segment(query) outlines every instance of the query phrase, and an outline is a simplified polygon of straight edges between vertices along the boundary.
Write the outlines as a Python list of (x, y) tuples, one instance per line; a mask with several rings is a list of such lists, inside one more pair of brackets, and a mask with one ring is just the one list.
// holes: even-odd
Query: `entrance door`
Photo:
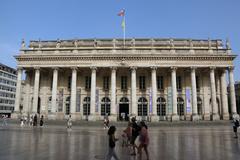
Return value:
[(129, 119), (129, 104), (119, 104), (119, 119), (122, 121), (128, 121)]

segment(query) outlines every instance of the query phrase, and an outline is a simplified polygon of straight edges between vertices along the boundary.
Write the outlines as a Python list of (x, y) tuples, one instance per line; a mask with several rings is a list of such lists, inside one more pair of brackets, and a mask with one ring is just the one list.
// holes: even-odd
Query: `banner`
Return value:
[(96, 89), (96, 94), (95, 103), (96, 109), (95, 107), (95, 112), (98, 113), (99, 103), (98, 104), (99, 100), (99, 89)]
[(188, 88), (186, 88), (186, 111), (187, 113), (191, 113), (191, 92), (190, 94), (191, 90)]
[(168, 109), (165, 111), (168, 111), (167, 115), (168, 114), (172, 114), (173, 110), (172, 101), (172, 88), (170, 85), (167, 90), (168, 91), (167, 98), (167, 105)]
[(151, 115), (152, 111), (152, 96), (153, 92), (152, 94), (152, 88), (150, 88), (149, 91), (149, 112)]
[(80, 112), (81, 98), (81, 89), (79, 88), (77, 88), (76, 102), (76, 112)]
[(63, 110), (63, 94), (64, 90), (61, 88), (59, 92), (59, 96), (58, 100), (59, 98), (58, 103), (58, 112), (62, 112)]

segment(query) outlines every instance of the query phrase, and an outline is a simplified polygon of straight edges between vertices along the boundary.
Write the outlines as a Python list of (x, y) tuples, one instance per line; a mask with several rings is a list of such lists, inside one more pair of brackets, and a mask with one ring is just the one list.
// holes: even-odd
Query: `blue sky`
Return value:
[[(126, 37), (131, 38), (141, 38), (145, 37), (166, 38), (170, 37), (177, 38), (195, 38), (206, 39), (209, 37), (212, 39), (224, 39), (229, 38), (234, 53), (239, 55), (240, 51), (240, 0), (0, 0), (0, 62), (16, 68), (16, 62), (13, 56), (18, 54), (22, 37), (27, 41), (41, 39), (45, 40), (83, 38), (122, 38), (121, 22), (121, 18), (116, 15), (124, 7), (126, 11)], [(240, 57), (237, 57), (234, 63), (236, 67), (235, 72), (235, 80), (240, 80)]]

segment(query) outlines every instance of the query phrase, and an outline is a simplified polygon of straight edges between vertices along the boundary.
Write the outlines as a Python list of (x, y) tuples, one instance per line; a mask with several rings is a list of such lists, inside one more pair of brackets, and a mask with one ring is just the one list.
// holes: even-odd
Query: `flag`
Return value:
[(118, 16), (125, 16), (125, 10), (123, 8), (118, 14)]

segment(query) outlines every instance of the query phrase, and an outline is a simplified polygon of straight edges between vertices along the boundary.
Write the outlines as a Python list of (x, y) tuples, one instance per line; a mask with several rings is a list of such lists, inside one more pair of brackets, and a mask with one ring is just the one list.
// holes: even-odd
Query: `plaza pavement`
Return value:
[[(107, 130), (103, 129), (102, 122), (87, 122), (83, 121), (73, 122), (73, 130), (66, 130), (66, 121), (47, 121), (45, 127), (20, 127), (20, 122), (12, 120), (9, 122), (9, 126), (5, 127), (0, 126), (0, 160), (55, 160), (91, 160), (104, 159), (107, 152), (108, 144)], [(232, 125), (230, 121), (219, 121), (217, 122), (171, 122), (149, 123), (149, 129), (150, 143), (149, 148), (150, 156), (150, 160), (235, 160), (240, 159), (240, 139), (235, 139), (232, 129)], [(136, 160), (139, 158), (131, 156), (129, 149), (121, 147), (121, 137), (122, 131), (127, 124), (128, 123), (119, 122), (113, 124), (117, 126), (116, 136), (120, 138), (120, 142), (117, 142), (116, 151), (120, 159), (121, 160)], [(146, 159), (145, 154), (142, 159)]]

